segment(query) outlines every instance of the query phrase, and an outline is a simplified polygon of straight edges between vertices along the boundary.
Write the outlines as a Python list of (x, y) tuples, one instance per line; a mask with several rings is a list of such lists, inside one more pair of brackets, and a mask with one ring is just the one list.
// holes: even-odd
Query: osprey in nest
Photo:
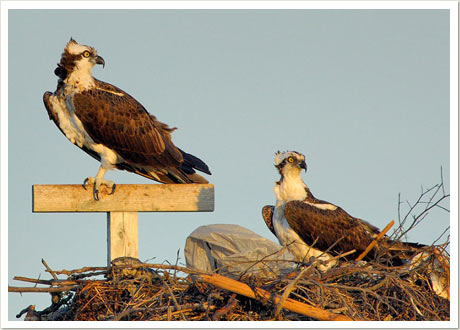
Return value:
[(65, 48), (55, 73), (59, 78), (55, 93), (46, 92), (43, 98), (49, 117), (69, 140), (101, 163), (96, 176), (85, 179), (83, 187), (88, 183), (93, 186), (93, 198), (98, 201), (100, 185), (106, 184), (113, 194), (115, 187), (115, 183), (103, 178), (107, 170), (115, 168), (129, 171), (162, 183), (207, 183), (208, 181), (194, 171), (197, 170), (211, 175), (207, 165), (198, 158), (181, 150), (171, 141), (171, 134), (175, 129), (159, 121), (152, 115), (134, 98), (114, 85), (95, 79), (92, 75), (92, 69), (97, 64), (105, 65), (105, 61), (94, 48), (79, 44), (71, 38)]
[[(353, 250), (357, 251), (347, 257), (353, 259), (362, 253), (377, 236), (381, 230), (367, 222), (350, 215), (340, 207), (331, 203), (316, 198), (301, 178), (301, 171), (307, 169), (304, 155), (294, 151), (278, 152), (275, 157), (275, 165), (282, 178), (276, 183), (274, 190), (276, 197), (276, 206), (266, 205), (261, 212), (268, 227), (278, 239), (281, 245), (286, 246), (299, 262), (308, 262), (311, 256), (317, 257), (328, 262), (318, 268), (325, 270), (335, 264), (335, 260), (329, 261), (335, 256)], [(417, 243), (405, 243), (397, 241), (392, 241), (385, 235), (374, 248), (366, 255), (365, 259), (371, 260), (381, 253), (390, 255), (390, 259), (393, 265), (401, 265), (403, 261), (410, 258), (425, 246)]]
[[(263, 207), (262, 212), (265, 223), (271, 231), (278, 239), (281, 245), (286, 246), (299, 262), (309, 262), (311, 257), (316, 257), (321, 261), (317, 268), (324, 272), (338, 262), (333, 257), (353, 250), (357, 251), (344, 258), (353, 260), (367, 248), (380, 232), (378, 228), (365, 221), (352, 216), (338, 206), (316, 198), (301, 178), (301, 171), (307, 169), (304, 155), (294, 151), (278, 152), (275, 156), (275, 165), (282, 178), (276, 183), (274, 190), (276, 197), (276, 206), (267, 205)], [(450, 300), (450, 260), (443, 255), (442, 248), (434, 246), (390, 240), (388, 236), (383, 236), (364, 258), (364, 260), (374, 260), (381, 255), (388, 266), (401, 266), (400, 271), (405, 272), (422, 267), (428, 267), (430, 274), (430, 279), (432, 290), (441, 297)]]

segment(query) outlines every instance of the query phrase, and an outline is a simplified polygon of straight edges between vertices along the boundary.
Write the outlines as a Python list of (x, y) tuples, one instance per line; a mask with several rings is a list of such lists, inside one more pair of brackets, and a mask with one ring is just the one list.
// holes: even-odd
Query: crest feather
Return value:
[(79, 44), (71, 37), (65, 48), (65, 52), (70, 53), (68, 54), (75, 55), (80, 54), (86, 50), (91, 51), (92, 51), (92, 48), (88, 46)]
[(305, 160), (305, 156), (302, 154), (298, 152), (294, 151), (288, 151), (282, 152), (278, 151), (275, 155), (274, 162), (275, 160), (275, 166), (277, 166), (283, 162), (286, 159), (292, 156), (293, 157), (296, 159), (303, 160)]

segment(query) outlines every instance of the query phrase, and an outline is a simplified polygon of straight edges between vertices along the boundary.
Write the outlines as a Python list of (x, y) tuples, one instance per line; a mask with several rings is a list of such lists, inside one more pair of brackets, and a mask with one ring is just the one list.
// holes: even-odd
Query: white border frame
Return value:
[[(334, 327), (347, 328), (365, 327), (380, 328), (396, 327), (407, 328), (458, 328), (458, 187), (458, 5), (457, 1), (243, 1), (122, 1), (1, 1), (1, 81), (1, 118), (0, 122), (1, 134), (1, 186), (0, 190), (1, 234), (1, 327), (12, 328), (122, 328), (126, 327), (145, 328), (232, 328), (236, 327), (259, 328), (278, 328), (282, 327), (297, 328), (309, 327), (322, 328)], [(207, 321), (198, 322), (188, 321), (163, 322), (159, 321), (127, 323), (123, 322), (25, 322), (8, 320), (8, 294), (7, 290), (8, 276), (8, 132), (8, 13), (9, 9), (201, 9), (446, 9), (450, 11), (450, 171), (451, 196), (450, 200), (451, 220), (450, 238), (452, 255), (451, 262), (451, 289), (453, 293), (451, 303), (451, 320), (446, 322), (432, 321), (409, 322), (405, 321), (385, 322), (361, 322), (357, 324), (352, 322), (321, 322), (307, 323), (303, 321), (294, 322), (278, 321), (255, 322)]]

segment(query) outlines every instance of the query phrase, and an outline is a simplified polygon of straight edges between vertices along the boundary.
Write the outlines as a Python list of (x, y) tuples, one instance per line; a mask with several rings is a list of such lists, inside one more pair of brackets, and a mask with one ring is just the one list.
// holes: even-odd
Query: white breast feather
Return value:
[(290, 176), (286, 176), (283, 180), (281, 184), (275, 186), (274, 190), (277, 200), (277, 206), (279, 202), (283, 204), (293, 200), (303, 200), (307, 197), (306, 186), (302, 181), (294, 177)]
[(84, 146), (91, 150), (93, 150), (101, 156), (101, 163), (104, 168), (109, 169), (113, 168), (115, 164), (122, 161), (122, 159), (117, 153), (101, 144), (97, 144), (85, 131), (81, 122), (75, 114), (73, 103), (70, 96), (66, 97), (66, 102), (59, 98), (54, 94), (50, 96), (50, 101), (52, 105), (52, 110), (57, 114), (59, 121), (59, 125), (65, 135), (72, 143), (82, 147)]
[(91, 71), (94, 65), (86, 60), (80, 60), (76, 65), (77, 70), (73, 71), (66, 79), (65, 95), (71, 95), (75, 93), (80, 93), (84, 91), (95, 87), (95, 82), (92, 76)]

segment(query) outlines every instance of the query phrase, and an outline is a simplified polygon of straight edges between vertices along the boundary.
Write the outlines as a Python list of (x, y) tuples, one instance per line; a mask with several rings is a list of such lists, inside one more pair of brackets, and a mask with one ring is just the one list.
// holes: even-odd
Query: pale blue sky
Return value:
[[(55, 91), (57, 79), (53, 72), (65, 45), (71, 36), (79, 42), (95, 47), (106, 62), (105, 68), (97, 67), (93, 72), (98, 79), (112, 83), (132, 95), (160, 120), (179, 128), (172, 136), (176, 145), (204, 160), (214, 174), (209, 178), (216, 191), (215, 213), (144, 213), (139, 215), (139, 256), (141, 260), (155, 258), (152, 262), (175, 261), (177, 250), (183, 251), (186, 237), (198, 226), (215, 223), (239, 224), (276, 242), (260, 216), (262, 206), (274, 203), (273, 184), (280, 178), (272, 163), (276, 150), (298, 150), (306, 155), (308, 172), (302, 176), (316, 197), (339, 205), (351, 214), (382, 228), (392, 219), (397, 219), (398, 192), (404, 201), (418, 199), (421, 186), (428, 187), (439, 182), (441, 165), (446, 185), (449, 190), (449, 12), (445, 10), (228, 10), (130, 10), (15, 10), (9, 14), (9, 230), (8, 277), (10, 285), (24, 285), (11, 279), (16, 275), (49, 278), (40, 261), (43, 257), (54, 270), (106, 265), (106, 214), (35, 214), (31, 212), (31, 184), (80, 183), (97, 172), (98, 163), (68, 141), (49, 119), (41, 99), (44, 91)], [(408, 238), (413, 241), (431, 244), (449, 224), (449, 213), (433, 212)], [(14, 294), (9, 294), (9, 320), (28, 304), (36, 304), (39, 311), (51, 304), (48, 294)], [(126, 172), (114, 171), (105, 176), (119, 183), (151, 183), (146, 179)]]

